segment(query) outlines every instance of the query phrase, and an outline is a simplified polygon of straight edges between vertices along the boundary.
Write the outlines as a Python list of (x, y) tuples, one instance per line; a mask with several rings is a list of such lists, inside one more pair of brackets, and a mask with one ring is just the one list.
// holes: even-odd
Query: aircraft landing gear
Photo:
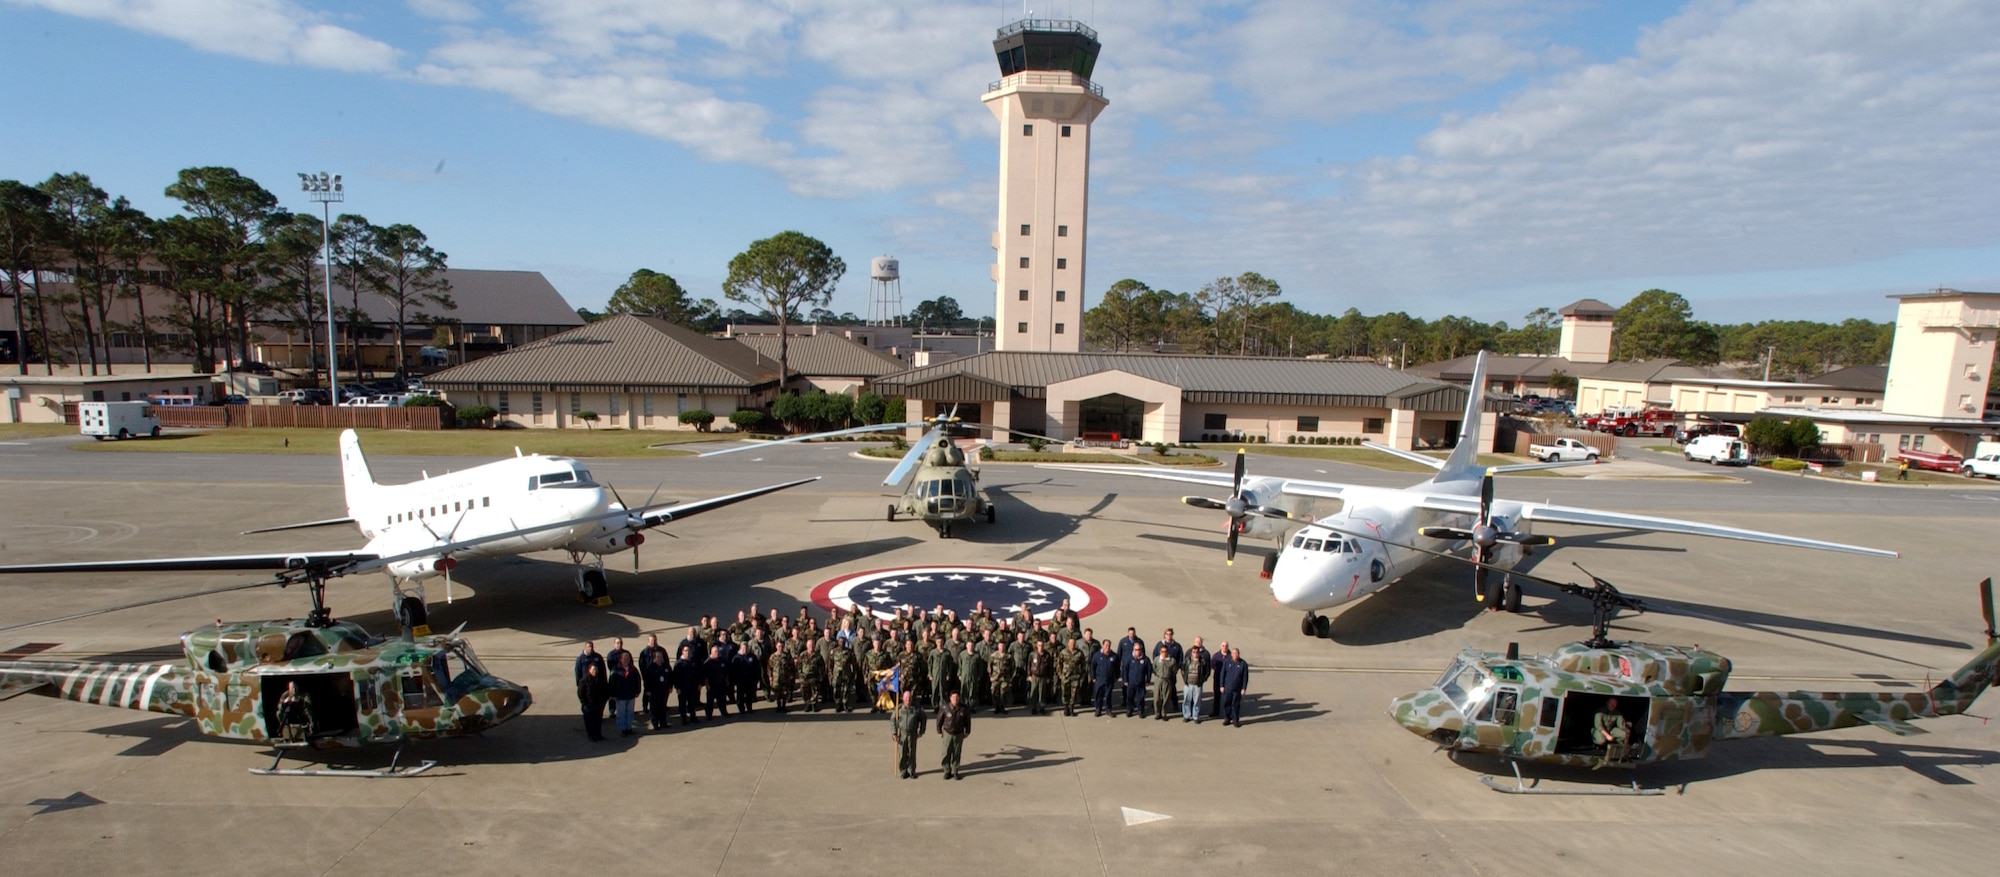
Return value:
[(940, 523), (938, 529), (941, 538), (947, 539), (951, 538), (951, 532), (952, 528), (949, 521)]
[(611, 604), (608, 589), (608, 580), (605, 574), (600, 560), (597, 564), (589, 566), (579, 565), (576, 576), (579, 601), (595, 607), (605, 607)]
[(892, 522), (896, 520), (897, 509), (894, 503), (887, 506), (887, 515), (886, 520)]
[(423, 590), (420, 584), (415, 586), (414, 593), (406, 592), (400, 587), (400, 583), (392, 579), (392, 610), (406, 636), (429, 636), (431, 631), (428, 624), (427, 609), (423, 596)]
[(1512, 581), (1511, 576), (1504, 578), (1501, 607), (1507, 612), (1518, 614), (1521, 610), (1521, 600), (1522, 592), (1520, 586)]
[(1308, 637), (1329, 638), (1331, 630), (1331, 622), (1329, 617), (1307, 612), (1301, 622), (1301, 634)]

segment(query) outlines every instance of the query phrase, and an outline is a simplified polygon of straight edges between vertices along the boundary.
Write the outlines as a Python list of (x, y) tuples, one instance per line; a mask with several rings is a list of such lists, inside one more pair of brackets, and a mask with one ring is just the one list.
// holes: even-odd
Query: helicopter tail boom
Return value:
[(172, 664), (120, 664), (80, 662), (0, 661), (0, 700), (29, 693), (98, 705), (185, 716), (193, 716), (193, 700), (186, 672)]

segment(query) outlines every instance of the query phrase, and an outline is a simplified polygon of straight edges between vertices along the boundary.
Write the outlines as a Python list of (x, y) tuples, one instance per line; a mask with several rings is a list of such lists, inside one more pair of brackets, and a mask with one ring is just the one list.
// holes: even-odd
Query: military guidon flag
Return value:
[(1053, 619), (1065, 599), (1079, 616), (1088, 616), (1102, 609), (1107, 601), (1103, 591), (1080, 580), (1048, 573), (998, 567), (951, 565), (897, 567), (846, 574), (819, 584), (810, 595), (813, 602), (824, 609), (864, 609), (879, 618), (895, 618), (898, 608), (931, 610), (940, 605), (964, 618), (981, 602), (997, 617), (1011, 616), (1017, 606), (1026, 606), (1035, 619)]

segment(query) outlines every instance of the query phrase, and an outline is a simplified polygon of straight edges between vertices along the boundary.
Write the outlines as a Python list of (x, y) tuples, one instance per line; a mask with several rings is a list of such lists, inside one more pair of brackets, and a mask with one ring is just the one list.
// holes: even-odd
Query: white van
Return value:
[(117, 402), (82, 402), (77, 405), (81, 434), (90, 436), (100, 441), (110, 438), (124, 439), (139, 435), (158, 436), (161, 431), (161, 424), (150, 403), (142, 401), (121, 401)]
[(1734, 436), (1711, 434), (1697, 437), (1684, 446), (1684, 458), (1690, 461), (1706, 462), (1715, 465), (1749, 465), (1754, 461), (1742, 439)]

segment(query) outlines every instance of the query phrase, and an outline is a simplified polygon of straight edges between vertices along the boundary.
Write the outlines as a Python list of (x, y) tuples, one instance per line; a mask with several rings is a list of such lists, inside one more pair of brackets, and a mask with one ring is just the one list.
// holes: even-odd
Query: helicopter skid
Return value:
[(1539, 779), (1535, 785), (1526, 784), (1517, 762), (1510, 762), (1516, 782), (1510, 785), (1496, 779), (1493, 775), (1481, 775), (1480, 781), (1495, 791), (1513, 795), (1567, 795), (1590, 796), (1656, 796), (1665, 794), (1665, 789), (1641, 787), (1634, 778), (1628, 786), (1559, 787), (1543, 788)]
[(403, 778), (419, 775), (436, 766), (437, 762), (433, 760), (425, 760), (413, 766), (403, 766), (399, 764), (402, 751), (400, 745), (388, 768), (379, 769), (345, 768), (280, 768), (279, 765), (287, 749), (302, 748), (299, 744), (278, 744), (271, 767), (265, 768), (248, 768), (250, 774), (262, 776), (329, 776), (367, 778)]

